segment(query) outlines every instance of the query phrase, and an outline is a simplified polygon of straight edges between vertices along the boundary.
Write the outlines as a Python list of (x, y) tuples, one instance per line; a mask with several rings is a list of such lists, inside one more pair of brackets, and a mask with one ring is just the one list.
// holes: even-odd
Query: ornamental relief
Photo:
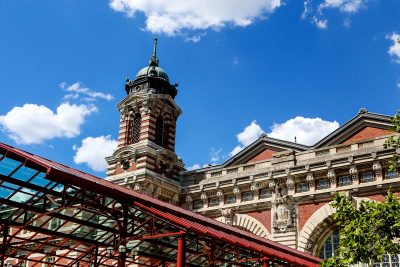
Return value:
[(288, 227), (294, 226), (294, 221), (293, 217), (295, 216), (295, 212), (294, 207), (292, 200), (293, 196), (288, 193), (293, 191), (288, 189), (288, 186), (291, 190), (292, 184), (292, 180), (289, 179), (289, 181), (284, 183), (276, 183), (274, 190), (275, 192), (271, 202), (272, 202), (272, 225), (275, 230), (280, 231), (286, 231)]

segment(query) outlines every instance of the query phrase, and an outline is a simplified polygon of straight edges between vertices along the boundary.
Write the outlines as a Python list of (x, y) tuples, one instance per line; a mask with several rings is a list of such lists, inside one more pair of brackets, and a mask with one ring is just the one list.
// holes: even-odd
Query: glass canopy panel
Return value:
[(11, 159), (7, 157), (0, 161), (0, 174), (7, 176), (8, 176), (17, 168), (22, 164), (21, 162)]
[(32, 178), (34, 175), (38, 173), (38, 171), (28, 167), (24, 166), (23, 166), (17, 170), (11, 177), (25, 182)]

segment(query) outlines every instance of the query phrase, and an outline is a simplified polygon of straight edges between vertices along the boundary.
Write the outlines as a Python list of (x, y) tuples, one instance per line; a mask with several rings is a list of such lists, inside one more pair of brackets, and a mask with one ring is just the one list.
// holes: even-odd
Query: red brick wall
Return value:
[[(378, 195), (372, 195), (366, 196), (364, 197), (375, 201), (382, 202), (385, 200), (386, 194), (386, 193)], [(400, 192), (394, 192), (394, 194), (395, 196), (400, 197)]]
[(302, 229), (304, 225), (307, 221), (319, 208), (328, 203), (329, 202), (322, 202), (318, 203), (311, 203), (299, 205), (298, 209), (299, 215), (299, 229)]
[(254, 218), (262, 223), (271, 234), (271, 210), (263, 210), (265, 211), (260, 211), (247, 213), (247, 215), (248, 215)]
[(247, 163), (250, 163), (265, 160), (271, 158), (274, 153), (276, 153), (276, 151), (269, 149), (265, 149), (257, 155), (248, 161)]
[(364, 128), (343, 142), (341, 143), (344, 144), (348, 144), (364, 140), (370, 139), (381, 136), (387, 135), (393, 133), (392, 131), (388, 130), (371, 127), (366, 127)]

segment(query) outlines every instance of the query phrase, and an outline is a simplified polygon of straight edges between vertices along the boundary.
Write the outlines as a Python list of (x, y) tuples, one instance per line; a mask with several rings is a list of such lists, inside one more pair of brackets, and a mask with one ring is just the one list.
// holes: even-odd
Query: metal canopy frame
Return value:
[(320, 259), (186, 210), (139, 193), (96, 177), (1, 143), (0, 144), (0, 267), (8, 263), (18, 266), (24, 266), (29, 261), (29, 267), (42, 266), (77, 266), (97, 267), (128, 266), (263, 266), (319, 266)]

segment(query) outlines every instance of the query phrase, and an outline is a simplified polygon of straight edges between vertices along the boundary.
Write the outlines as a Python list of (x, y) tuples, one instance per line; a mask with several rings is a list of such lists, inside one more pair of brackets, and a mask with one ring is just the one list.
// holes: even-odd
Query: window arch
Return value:
[(141, 120), (141, 115), (140, 113), (136, 113), (133, 117), (133, 119), (131, 118), (128, 123), (127, 143), (127, 145), (132, 144), (139, 142), (140, 136), (141, 124), (142, 118)]

